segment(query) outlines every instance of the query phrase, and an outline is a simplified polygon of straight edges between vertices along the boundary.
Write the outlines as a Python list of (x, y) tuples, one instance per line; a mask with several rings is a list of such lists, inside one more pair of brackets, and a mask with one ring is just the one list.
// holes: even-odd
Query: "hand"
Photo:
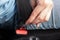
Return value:
[(36, 24), (48, 21), (50, 17), (52, 8), (53, 8), (53, 4), (52, 0), (38, 0), (37, 3), (37, 5), (34, 9), (29, 18), (26, 22), (26, 24), (31, 24), (29, 23)]

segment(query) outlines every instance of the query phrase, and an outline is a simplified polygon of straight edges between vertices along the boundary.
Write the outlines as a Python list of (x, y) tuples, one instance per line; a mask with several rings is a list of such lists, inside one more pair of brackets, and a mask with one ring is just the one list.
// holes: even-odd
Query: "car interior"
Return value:
[[(25, 1), (25, 0), (16, 0), (16, 4), (17, 5), (16, 8), (17, 8), (16, 10), (17, 10), (14, 16), (13, 16), (14, 19), (13, 19), (13, 26), (12, 26), (13, 28), (12, 29), (7, 29), (5, 26), (4, 28), (0, 28), (0, 40), (60, 40), (60, 28), (59, 29), (55, 29), (53, 28), (53, 29), (46, 29), (46, 30), (43, 30), (43, 29), (34, 29), (32, 28), (32, 30), (27, 29), (26, 25), (25, 25), (25, 21), (28, 19), (32, 10), (31, 5), (29, 4), (29, 0)], [(53, 0), (54, 3), (56, 3), (54, 5), (57, 5), (55, 6), (56, 7), (56, 9), (53, 8), (52, 13), (56, 13), (57, 12), (57, 13), (60, 13), (58, 10), (60, 10), (59, 8), (60, 8), (60, 4), (59, 3), (60, 1), (59, 0), (57, 1), (56, 0)], [(23, 34), (16, 34), (16, 30), (22, 27), (22, 29), (20, 31), (24, 31)], [(24, 32), (28, 32), (26, 34)], [(56, 12), (53, 11), (55, 10)], [(24, 14), (24, 13), (26, 13)], [(4, 29), (4, 28), (6, 28)], [(58, 1), (59, 1), (59, 2)], [(58, 3), (57, 3), (58, 2)], [(59, 7), (58, 6), (59, 6)], [(35, 28), (35, 27), (34, 27)]]

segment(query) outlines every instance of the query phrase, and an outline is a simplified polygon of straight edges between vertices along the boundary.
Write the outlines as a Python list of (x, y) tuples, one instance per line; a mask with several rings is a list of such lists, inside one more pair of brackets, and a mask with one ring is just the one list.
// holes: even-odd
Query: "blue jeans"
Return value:
[(7, 21), (4, 23), (0, 24), (0, 29), (3, 29), (10, 30), (14, 29), (14, 16), (12, 17)]

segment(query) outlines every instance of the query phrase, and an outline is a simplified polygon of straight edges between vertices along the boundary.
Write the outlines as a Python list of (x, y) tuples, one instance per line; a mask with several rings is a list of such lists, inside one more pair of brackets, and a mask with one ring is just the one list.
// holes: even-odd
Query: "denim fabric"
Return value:
[(0, 24), (5, 22), (9, 20), (14, 14), (15, 4), (15, 0), (0, 0)]

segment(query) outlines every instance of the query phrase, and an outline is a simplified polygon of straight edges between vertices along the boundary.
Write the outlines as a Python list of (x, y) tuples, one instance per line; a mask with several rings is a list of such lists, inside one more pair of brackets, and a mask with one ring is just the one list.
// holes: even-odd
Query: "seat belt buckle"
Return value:
[(19, 29), (16, 29), (16, 34), (19, 35), (27, 35), (28, 33), (28, 32), (25, 25), (22, 25), (22, 27), (21, 25)]

